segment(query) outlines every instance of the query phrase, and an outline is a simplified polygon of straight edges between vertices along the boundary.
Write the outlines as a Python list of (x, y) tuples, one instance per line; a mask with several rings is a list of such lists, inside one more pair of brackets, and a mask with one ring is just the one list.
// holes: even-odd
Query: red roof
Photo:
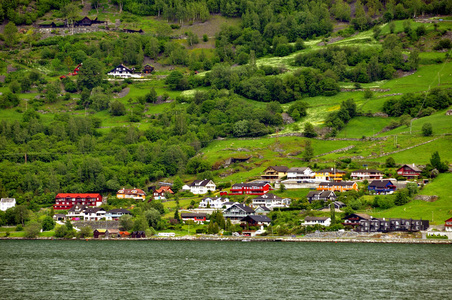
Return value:
[(160, 193), (164, 192), (168, 192), (172, 194), (174, 193), (169, 186), (161, 186), (163, 187), (159, 187), (161, 188), (157, 190), (154, 192)]
[(101, 198), (101, 195), (98, 193), (60, 193), (56, 195), (56, 198), (94, 198)]

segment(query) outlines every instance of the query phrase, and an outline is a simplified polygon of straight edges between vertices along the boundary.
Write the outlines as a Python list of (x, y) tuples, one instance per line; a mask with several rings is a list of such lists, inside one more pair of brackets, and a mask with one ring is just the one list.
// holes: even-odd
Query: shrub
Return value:
[(422, 135), (425, 136), (431, 136), (433, 133), (432, 124), (430, 123), (424, 123), (422, 127)]

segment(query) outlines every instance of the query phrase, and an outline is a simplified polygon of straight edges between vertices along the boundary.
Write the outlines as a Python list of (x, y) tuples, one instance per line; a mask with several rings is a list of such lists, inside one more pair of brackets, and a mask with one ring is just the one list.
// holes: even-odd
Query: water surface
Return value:
[(22, 241), (0, 241), (0, 277), (2, 284), (0, 299), (206, 299), (397, 299), (452, 299), (452, 285), (451, 272), (452, 266), (451, 245), (364, 244), (332, 243), (257, 243), (193, 241)]

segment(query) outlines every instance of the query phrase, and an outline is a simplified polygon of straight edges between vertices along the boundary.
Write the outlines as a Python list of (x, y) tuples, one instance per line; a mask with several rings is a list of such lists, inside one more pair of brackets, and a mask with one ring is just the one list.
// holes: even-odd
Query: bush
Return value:
[(432, 124), (430, 123), (424, 123), (422, 127), (422, 135), (425, 136), (431, 136), (433, 133)]
[(35, 222), (28, 225), (24, 228), (26, 238), (36, 238), (39, 234), (41, 230), (41, 226), (39, 223)]

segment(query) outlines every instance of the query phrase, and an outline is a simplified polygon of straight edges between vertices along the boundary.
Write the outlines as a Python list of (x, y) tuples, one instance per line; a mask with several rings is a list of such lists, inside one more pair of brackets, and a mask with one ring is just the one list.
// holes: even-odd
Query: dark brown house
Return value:
[(152, 73), (154, 71), (154, 67), (148, 64), (146, 65), (145, 65), (143, 69), (143, 73), (148, 74)]
[(130, 237), (133, 238), (145, 238), (146, 236), (145, 232), (143, 231), (135, 231), (131, 233)]

